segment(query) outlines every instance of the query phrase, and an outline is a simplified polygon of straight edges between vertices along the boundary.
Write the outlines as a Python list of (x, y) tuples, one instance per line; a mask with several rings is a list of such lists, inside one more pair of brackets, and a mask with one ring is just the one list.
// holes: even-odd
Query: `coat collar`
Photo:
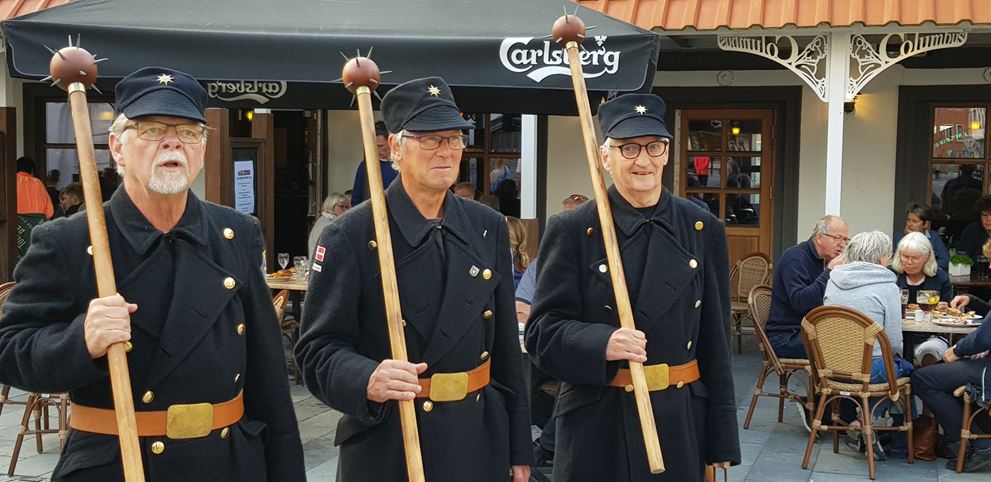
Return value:
[(671, 204), (671, 194), (666, 188), (662, 188), (661, 195), (650, 217), (646, 217), (636, 208), (631, 205), (616, 189), (614, 185), (608, 189), (608, 195), (615, 224), (623, 233), (626, 237), (630, 237), (641, 227), (650, 221), (668, 228), (674, 225)]
[[(165, 234), (153, 227), (150, 223), (138, 209), (130, 198), (122, 184), (115, 192), (108, 203), (115, 223), (125, 238), (135, 251), (142, 255), (146, 254), (156, 243)], [(207, 226), (205, 221), (204, 206), (192, 191), (187, 191), (187, 198), (185, 210), (177, 225), (168, 234), (174, 234), (204, 247), (207, 243)]]
[[(385, 193), (389, 212), (409, 246), (419, 246), (424, 240), (431, 228), (435, 228), (435, 223), (425, 218), (418, 210), (405, 191), (401, 175), (387, 188)], [(452, 233), (463, 242), (467, 242), (470, 226), (462, 205), (463, 200), (447, 191), (444, 203), (444, 215), (440, 223), (448, 232)]]

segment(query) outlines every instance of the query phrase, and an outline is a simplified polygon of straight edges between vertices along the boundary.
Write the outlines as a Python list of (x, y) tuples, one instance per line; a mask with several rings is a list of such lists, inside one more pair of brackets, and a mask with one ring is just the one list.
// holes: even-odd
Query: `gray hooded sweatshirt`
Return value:
[[(832, 271), (824, 293), (824, 304), (844, 306), (860, 311), (880, 325), (884, 330), (889, 340), (893, 353), (900, 354), (902, 350), (902, 330), (900, 290), (896, 284), (896, 275), (888, 269), (877, 264), (864, 262), (853, 262), (837, 266)], [(873, 357), (882, 356), (880, 345), (876, 342), (873, 349)]]

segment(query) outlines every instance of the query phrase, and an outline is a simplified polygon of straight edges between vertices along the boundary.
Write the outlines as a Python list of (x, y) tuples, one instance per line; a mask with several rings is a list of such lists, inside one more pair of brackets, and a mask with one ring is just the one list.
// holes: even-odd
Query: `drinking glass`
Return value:
[(278, 253), (277, 258), (278, 263), (282, 269), (285, 269), (288, 264), (290, 260), (290, 254), (288, 253)]
[(906, 309), (909, 299), (909, 289), (901, 289), (900, 292), (902, 311), (902, 318), (905, 318), (907, 316)]
[(308, 274), (309, 262), (308, 258), (305, 256), (297, 256), (293, 258), (294, 266), (296, 270), (296, 277), (302, 279), (306, 279)]
[(931, 321), (932, 317), (932, 309), (940, 302), (939, 292), (934, 290), (919, 290), (917, 294), (917, 302), (924, 313), (924, 321)]

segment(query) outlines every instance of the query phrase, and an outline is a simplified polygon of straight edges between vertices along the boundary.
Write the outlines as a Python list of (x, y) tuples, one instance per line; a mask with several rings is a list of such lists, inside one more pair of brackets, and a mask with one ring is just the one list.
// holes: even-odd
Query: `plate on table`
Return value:
[(972, 327), (979, 326), (982, 321), (982, 317), (973, 317), (965, 316), (963, 317), (954, 317), (934, 318), (933, 323), (940, 326), (959, 327)]

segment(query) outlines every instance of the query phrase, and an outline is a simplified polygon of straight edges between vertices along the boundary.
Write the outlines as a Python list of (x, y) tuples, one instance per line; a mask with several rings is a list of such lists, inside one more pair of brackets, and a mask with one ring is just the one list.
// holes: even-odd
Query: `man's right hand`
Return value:
[(137, 310), (137, 304), (127, 303), (121, 295), (116, 294), (111, 296), (93, 299), (90, 303), (84, 323), (84, 337), (88, 351), (92, 358), (96, 359), (105, 355), (112, 344), (131, 340), (131, 324), (129, 315)]
[(950, 307), (962, 310), (969, 304), (970, 297), (966, 295), (956, 295), (950, 302)]
[(366, 392), (368, 400), (379, 403), (383, 403), (389, 400), (413, 400), (421, 389), (418, 380), (418, 375), (426, 371), (427, 367), (425, 363), (414, 364), (406, 361), (387, 359), (381, 362), (372, 373), (369, 379)]
[(833, 270), (835, 267), (839, 265), (846, 264), (846, 260), (845, 256), (841, 254), (835, 258), (831, 259), (827, 264), (827, 269)]
[(614, 361), (623, 360), (634, 361), (643, 363), (647, 361), (646, 350), (646, 338), (644, 333), (638, 330), (627, 328), (620, 328), (613, 332), (608, 340), (606, 350), (606, 361)]

